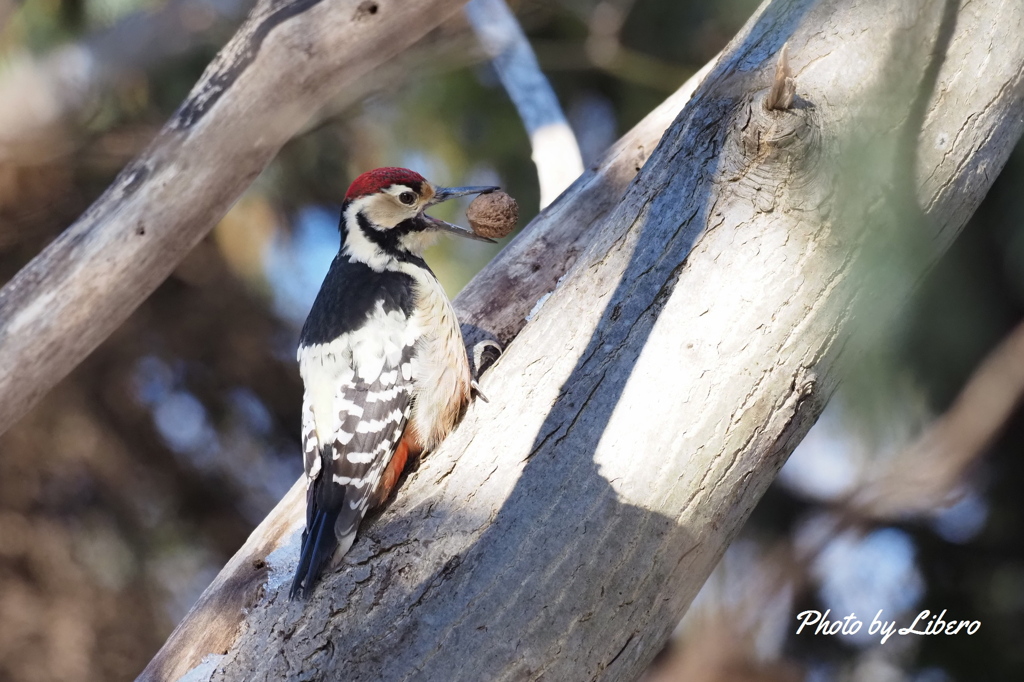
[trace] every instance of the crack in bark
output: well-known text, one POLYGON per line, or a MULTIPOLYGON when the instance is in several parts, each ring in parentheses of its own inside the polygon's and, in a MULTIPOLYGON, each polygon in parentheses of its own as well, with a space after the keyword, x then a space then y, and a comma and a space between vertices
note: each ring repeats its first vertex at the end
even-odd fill
POLYGON ((580 406, 576 411, 573 417, 562 436, 556 439, 553 447, 561 444, 570 433, 599 388, 600 388, 606 375, 607 370, 603 370, 601 374, 595 381, 593 386, 580 406))
POLYGON ((319 4, 322 0, 270 0, 255 9, 239 35, 244 37, 229 51, 224 52, 208 67, 201 80, 175 114, 171 129, 181 131, 191 128, 214 106, 257 57, 264 41, 271 31, 287 21, 299 16, 319 4))

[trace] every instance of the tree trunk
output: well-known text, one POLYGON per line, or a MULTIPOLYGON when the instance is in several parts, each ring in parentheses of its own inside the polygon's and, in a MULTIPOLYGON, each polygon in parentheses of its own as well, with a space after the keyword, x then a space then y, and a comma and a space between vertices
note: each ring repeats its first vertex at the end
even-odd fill
MULTIPOLYGON (((908 289, 962 229, 1021 134, 1024 97, 1024 10, 1016 0, 975 1, 961 11, 957 1, 777 0, 762 7, 719 59, 616 206, 584 230, 571 217, 597 176, 579 182, 554 204, 460 297, 459 306, 474 331, 513 341, 482 383, 490 402, 476 401, 455 433, 407 479, 391 507, 365 529, 338 572, 327 576, 307 603, 286 599, 302 520, 301 486, 296 486, 239 551, 140 679, 174 679, 207 657, 188 679, 237 680, 556 680, 634 680, 652 659, 772 479, 832 393, 854 337, 852 319, 890 315, 908 289), (764 104, 776 75, 776 59, 787 42, 797 91, 790 108, 768 110, 764 104), (561 271, 575 263, 538 311, 535 305, 561 271), (575 237, 559 239, 564 220, 575 237)), ((619 195, 597 194, 597 206, 608 207, 619 195)))

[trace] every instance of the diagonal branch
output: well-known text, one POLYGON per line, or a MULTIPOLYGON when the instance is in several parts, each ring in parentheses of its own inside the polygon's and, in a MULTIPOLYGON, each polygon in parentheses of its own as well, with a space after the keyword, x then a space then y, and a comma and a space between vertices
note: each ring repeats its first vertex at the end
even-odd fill
POLYGON ((884 521, 930 512, 955 499, 956 489, 968 469, 978 461, 999 435, 1024 398, 1024 323, 1019 323, 984 359, 974 371, 948 410, 925 428, 917 438, 867 478, 843 504, 851 518, 884 521))
POLYGON ((515 105, 530 137, 534 162, 537 167, 540 190, 540 208, 546 207, 583 172, 582 158, 575 136, 566 119, 553 89, 541 70, 531 47, 519 24, 504 0, 471 0, 466 6, 466 14, 485 50, 489 55, 502 83, 515 105))

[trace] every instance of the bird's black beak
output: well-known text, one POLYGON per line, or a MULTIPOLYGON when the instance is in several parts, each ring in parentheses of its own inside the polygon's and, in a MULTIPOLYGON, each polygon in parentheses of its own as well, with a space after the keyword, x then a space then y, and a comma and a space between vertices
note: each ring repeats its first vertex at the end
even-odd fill
POLYGON ((471 230, 424 214, 429 230, 436 231, 441 231, 472 239, 490 243, 497 243, 494 239, 489 238, 478 235, 471 230))
MULTIPOLYGON (((482 194, 491 192, 500 188, 493 186, 468 186, 470 187, 436 188, 434 196, 428 204, 429 207, 453 198, 475 194, 482 194)), ((424 217, 428 223, 429 229, 446 232, 460 236, 495 244, 495 240, 475 234, 473 231, 424 214, 424 217)))
POLYGON ((435 188, 435 194, 428 204, 430 206, 438 204, 453 198, 475 194, 480 194, 489 193, 499 189, 499 187, 491 186, 471 186, 467 187, 463 187, 447 188, 443 187, 435 188))

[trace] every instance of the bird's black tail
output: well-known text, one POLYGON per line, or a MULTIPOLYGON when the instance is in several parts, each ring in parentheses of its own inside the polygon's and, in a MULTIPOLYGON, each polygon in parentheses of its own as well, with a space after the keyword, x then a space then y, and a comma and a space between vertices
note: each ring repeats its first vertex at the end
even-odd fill
MULTIPOLYGON (((351 487, 333 484, 326 472, 330 471, 325 464, 322 474, 314 480, 307 490, 306 528, 303 533, 299 561, 289 594, 291 599, 308 597, 332 557, 337 552, 341 555, 347 553, 354 541, 365 510, 365 505, 353 505, 349 497, 351 487)), ((333 461, 333 450, 327 447, 321 455, 327 463, 333 461)))
POLYGON ((335 533, 335 524, 341 508, 339 505, 329 509, 317 508, 313 494, 309 494, 307 502, 307 526, 303 534, 299 561, 289 594, 291 599, 308 597, 321 574, 337 548, 339 543, 335 533))

